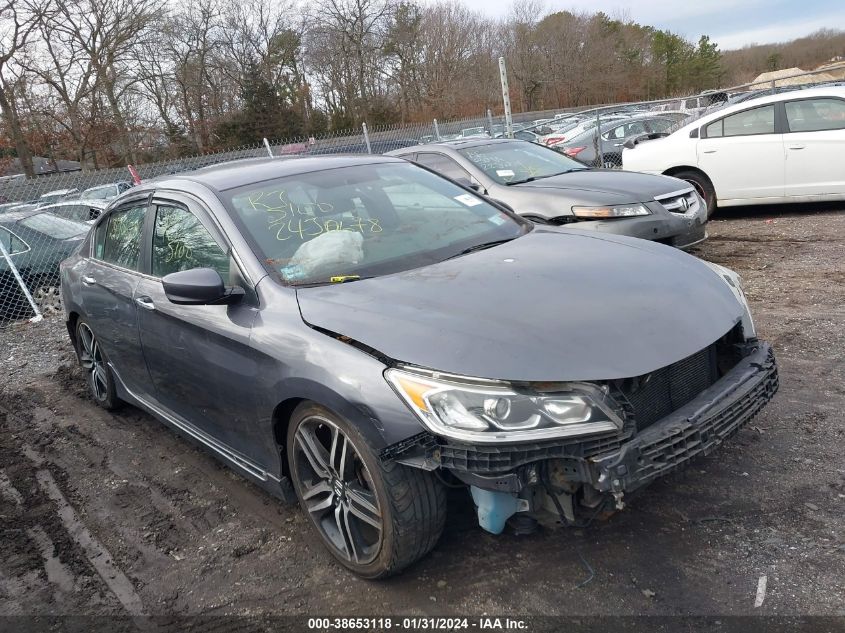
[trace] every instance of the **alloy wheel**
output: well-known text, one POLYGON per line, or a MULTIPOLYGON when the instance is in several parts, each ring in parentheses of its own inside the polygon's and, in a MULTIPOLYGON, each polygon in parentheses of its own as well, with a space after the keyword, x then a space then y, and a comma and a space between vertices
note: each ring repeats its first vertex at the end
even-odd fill
POLYGON ((62 308, 60 289, 56 286, 48 286, 44 285, 37 289, 33 298, 36 304, 43 314, 56 313, 60 312, 62 308))
POLYGON ((98 343, 93 333, 86 323, 79 325, 78 336, 81 345, 80 354, 81 367, 88 372, 91 386, 95 398, 100 401, 105 400, 108 394, 108 382, 107 369, 98 343))
POLYGON ((340 428, 328 419, 317 416, 304 419, 296 430, 293 440, 293 468, 297 470, 295 477, 303 503, 323 537, 340 556, 353 563, 363 565, 375 559, 379 553, 384 533, 382 513, 371 475, 354 444, 340 428))

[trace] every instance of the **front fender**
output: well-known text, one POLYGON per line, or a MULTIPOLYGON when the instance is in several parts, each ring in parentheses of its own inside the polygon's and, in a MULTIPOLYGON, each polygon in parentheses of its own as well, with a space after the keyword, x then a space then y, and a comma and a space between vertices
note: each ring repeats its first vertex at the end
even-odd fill
POLYGON ((420 422, 398 397, 385 379, 383 373, 391 361, 355 346, 354 342, 333 333, 317 330, 302 320, 294 292, 265 277, 257 287, 263 305, 253 325, 250 344, 256 350, 258 362, 256 412, 273 451, 278 455, 273 429, 273 412, 279 404, 294 399, 312 400, 328 408, 355 425, 377 450, 419 433, 423 428, 420 422))

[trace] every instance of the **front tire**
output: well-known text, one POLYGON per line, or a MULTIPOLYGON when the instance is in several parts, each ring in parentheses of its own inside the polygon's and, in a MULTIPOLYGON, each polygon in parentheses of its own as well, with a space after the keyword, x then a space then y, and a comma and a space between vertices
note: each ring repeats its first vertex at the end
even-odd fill
POLYGON ((294 412, 288 429, 287 450, 292 483, 303 510, 308 516, 324 544, 339 562, 360 576, 370 579, 382 578, 398 572, 426 555, 435 545, 443 529, 446 513, 446 496, 444 487, 431 473, 394 463, 383 463, 364 436, 350 423, 322 407, 312 403, 303 403, 294 412))
POLYGON ((701 172, 692 170, 685 170, 672 174, 672 176, 688 182, 695 188, 698 193, 706 203, 708 220, 712 216, 716 209, 716 197, 715 190, 709 178, 701 172))
POLYGON ((80 319, 76 326, 76 345, 79 362, 85 373, 91 395, 97 404, 107 410, 113 410, 119 408, 122 403, 117 395, 113 376, 107 358, 91 328, 85 321, 80 319))

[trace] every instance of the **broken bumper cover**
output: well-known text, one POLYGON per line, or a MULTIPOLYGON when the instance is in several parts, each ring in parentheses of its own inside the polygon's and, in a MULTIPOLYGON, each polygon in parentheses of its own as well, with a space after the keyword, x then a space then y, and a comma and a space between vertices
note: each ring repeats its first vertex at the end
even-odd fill
POLYGON ((614 452, 592 457, 587 460, 588 483, 601 492, 619 493, 633 491, 664 475, 682 467, 695 457, 710 454, 751 420, 771 399, 778 389, 778 374, 773 350, 768 344, 760 342, 752 353, 745 357, 730 371, 711 387, 702 392, 697 398, 660 421, 640 432, 614 452))
MULTIPOLYGON (((497 492, 518 493, 531 483, 525 467, 550 460, 564 464, 570 483, 588 485, 600 492, 617 495, 638 489, 658 478, 684 466, 696 456, 710 454, 748 422, 771 400, 779 385, 774 351, 766 342, 747 343, 745 356, 719 380, 681 408, 635 434, 626 431, 621 435, 610 434, 564 439, 554 442, 475 446, 447 442, 438 445, 430 435, 425 448, 426 460, 406 463, 429 469, 440 467, 450 470, 461 480, 476 487, 497 492)), ((421 442, 417 437, 408 442, 421 442)))

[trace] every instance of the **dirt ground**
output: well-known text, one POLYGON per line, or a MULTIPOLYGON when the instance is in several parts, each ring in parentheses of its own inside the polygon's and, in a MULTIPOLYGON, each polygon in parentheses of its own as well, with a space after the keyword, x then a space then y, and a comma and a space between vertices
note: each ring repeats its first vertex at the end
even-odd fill
POLYGON ((694 254, 736 269, 744 278, 760 336, 774 343, 781 371, 781 391, 763 413, 717 454, 649 488, 623 512, 588 529, 550 532, 524 537, 490 535, 477 528, 466 491, 452 493, 447 528, 435 552, 400 576, 384 582, 361 581, 337 566, 312 535, 299 509, 282 505, 149 416, 132 408, 110 415, 90 402, 59 317, 36 325, 20 324, 0 330, 0 614, 232 614, 383 615, 387 614, 796 615, 845 615, 845 232, 845 213, 840 205, 723 211, 709 226, 710 239, 694 254), (762 606, 754 607, 760 576, 767 576, 767 589, 762 606))

